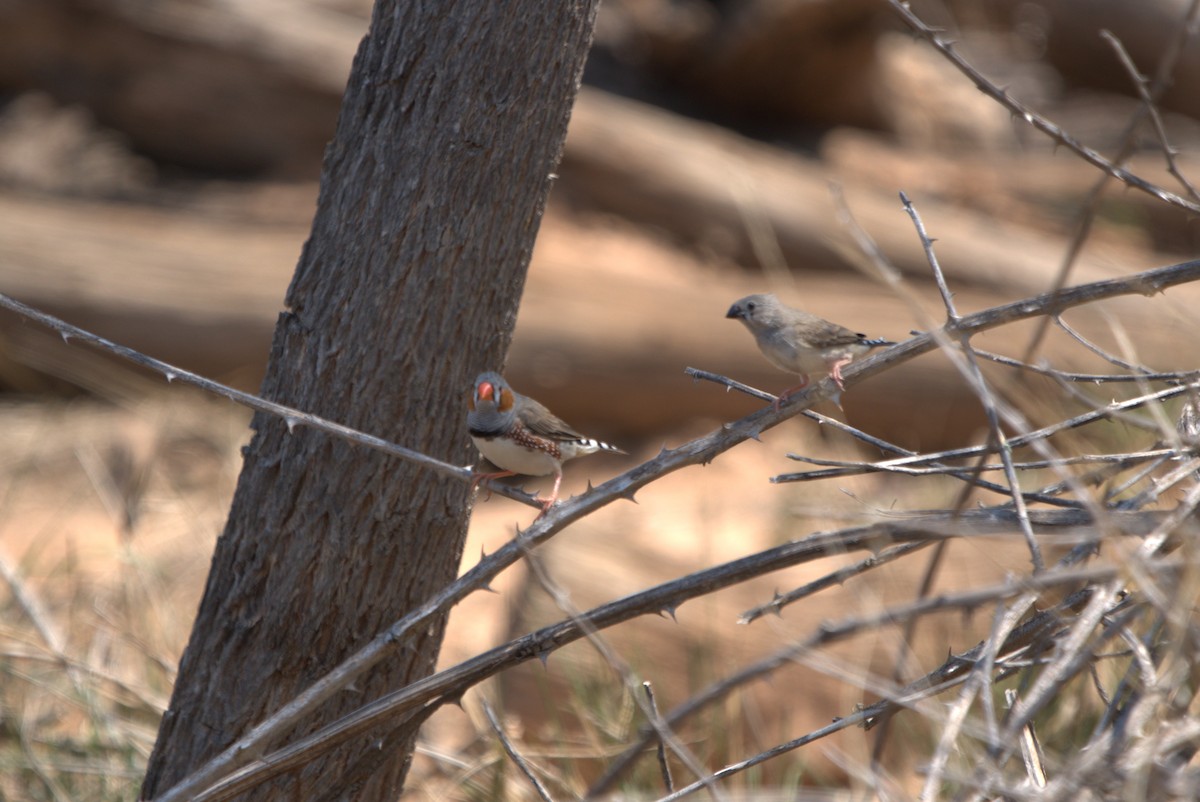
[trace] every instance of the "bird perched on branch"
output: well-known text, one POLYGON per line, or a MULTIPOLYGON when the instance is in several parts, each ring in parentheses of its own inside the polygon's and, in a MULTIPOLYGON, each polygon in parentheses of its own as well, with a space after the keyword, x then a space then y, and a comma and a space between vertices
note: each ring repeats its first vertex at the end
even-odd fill
POLYGON ((537 476, 554 474, 556 478, 550 497, 542 502, 544 515, 557 500, 562 477, 562 466, 565 461, 600 451, 622 454, 627 453, 612 445, 580 434, 534 399, 516 393, 501 375, 494 372, 484 372, 477 377, 469 404, 467 423, 472 440, 483 456, 502 470, 498 472, 476 475, 473 485, 487 479, 519 474, 537 476))
POLYGON ((756 294, 740 299, 731 306, 726 317, 740 320, 754 336, 760 350, 772 364, 783 370, 800 374, 801 383, 780 393, 775 403, 777 409, 789 395, 807 387, 810 373, 828 373, 841 391, 845 389, 840 369, 857 357, 876 347, 895 344, 885 339, 872 339, 839 325, 781 303, 774 294, 756 294))

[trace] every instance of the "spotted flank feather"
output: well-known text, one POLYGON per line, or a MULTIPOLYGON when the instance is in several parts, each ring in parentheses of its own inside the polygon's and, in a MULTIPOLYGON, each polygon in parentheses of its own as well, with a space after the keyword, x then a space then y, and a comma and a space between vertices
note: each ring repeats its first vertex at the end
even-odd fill
POLYGON ((518 420, 508 435, 517 445, 533 450, 543 451, 553 459, 560 461, 563 457, 562 448, 568 441, 560 441, 545 437, 541 437, 533 433, 518 420))

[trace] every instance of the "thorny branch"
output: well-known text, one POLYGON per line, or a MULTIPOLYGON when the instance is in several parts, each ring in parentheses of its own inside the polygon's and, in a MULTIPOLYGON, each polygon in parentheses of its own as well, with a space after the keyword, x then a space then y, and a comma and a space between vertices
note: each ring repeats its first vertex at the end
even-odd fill
POLYGON ((485 700, 482 704, 488 722, 497 736, 505 752, 529 782, 543 802, 554 802, 549 792, 537 776, 532 767, 516 748, 508 737, 503 726, 496 716, 490 704, 485 700))
MULTIPOLYGON (((503 645, 376 700, 303 739, 264 756, 194 797, 194 802, 212 802, 229 799, 277 775, 293 769, 387 719, 455 701, 471 687, 504 670, 534 659, 543 659, 564 645, 636 617, 676 610, 683 602, 785 567, 848 551, 879 548, 886 543, 924 542, 951 537, 980 537, 1015 531, 1012 515, 999 512, 957 522, 945 515, 936 515, 907 524, 888 523, 818 534, 659 585, 574 616, 503 645)), ((808 650, 892 623, 948 609, 969 609, 1034 588, 1111 579, 1117 569, 1109 567, 1072 571, 1054 571, 992 587, 926 599, 911 604, 851 618, 838 624, 825 623, 800 649, 808 650)), ((1050 516, 1045 533, 1058 532, 1091 542, 1086 514, 1050 516)), ((1125 513, 1119 525, 1133 537, 1155 530, 1162 516, 1143 513, 1125 513)), ((874 715, 855 719, 864 725, 887 710, 892 701, 871 707, 874 715)), ((949 679, 969 666, 946 664, 941 671, 949 679)), ((1154 562, 1154 570, 1166 574, 1176 569, 1169 562, 1154 562)), ((737 675, 745 681, 763 675, 765 669, 737 675)), ((705 788, 710 779, 703 777, 689 788, 705 788)), ((676 723, 672 713, 664 718, 667 728, 676 723)), ((787 661, 777 660, 775 668, 787 661)))
MULTIPOLYGON (((1155 104, 1170 85, 1182 54, 1190 38, 1194 35, 1197 17, 1200 12, 1200 0, 1192 0, 1180 25, 1162 53, 1151 87, 1142 87, 1143 104, 1132 114, 1119 138, 1121 145, 1112 160, 1115 165, 1124 165, 1136 149, 1136 133, 1145 115, 1156 112, 1155 104)), ((1051 291, 1058 291, 1067 284, 1070 274, 1090 235, 1104 193, 1113 177, 1107 173, 1102 173, 1083 201, 1078 213, 1074 231, 1051 287, 1051 291)), ((1049 327, 1051 315, 1040 321, 1025 351, 1024 361, 1029 361, 1037 350, 1049 327)))
MULTIPOLYGON (((1011 448, 1001 426, 1001 415, 1009 422, 1022 424, 1013 410, 1004 410, 982 374, 967 332, 959 332, 958 344, 965 359, 953 361, 983 406, 988 423, 989 435, 986 447, 1000 456, 1008 489, 1030 552, 1034 571, 1039 572, 1044 569, 1044 560, 1029 523, 1025 498, 1020 489, 1020 483, 1013 462, 1011 448)), ((901 192, 900 197, 906 211, 912 220, 943 298, 949 322, 953 323, 961 319, 955 306, 930 237, 919 214, 905 193, 901 192)), ((977 476, 980 470, 978 466, 972 469, 972 474, 977 476)), ((960 504, 966 502, 965 492, 960 498, 960 504)))
MULTIPOLYGON (((1011 497, 1011 488, 988 481, 965 468, 949 466, 939 461, 938 455, 924 455, 888 442, 850 426, 842 422, 807 409, 802 411, 802 415, 824 426, 842 431, 867 445, 904 457, 927 458, 931 471, 943 470, 950 475, 971 485, 1007 497, 1011 497)), ((772 483, 778 483, 836 476, 844 476, 866 473, 871 470, 903 472, 903 468, 895 467, 889 462, 868 464, 857 462, 835 471, 780 475, 772 478, 772 483)), ((710 381, 767 401, 773 401, 775 396, 714 373, 689 367, 684 370, 686 374, 696 379, 710 381)), ((1055 506, 1074 507, 1082 506, 1078 502, 1040 493, 1027 491, 1023 494, 1030 500, 1055 506)), ((795 454, 789 454, 788 458, 807 461, 808 459, 795 454)))
MULTIPOLYGON (((320 704, 390 654, 430 620, 476 590, 487 587, 493 578, 531 548, 540 544, 571 523, 620 498, 632 498, 634 493, 662 476, 688 466, 706 463, 730 448, 802 412, 831 394, 833 384, 827 379, 777 410, 767 407, 675 449, 665 449, 658 456, 577 497, 560 504, 496 552, 400 620, 221 754, 159 798, 170 801, 190 798, 242 766, 264 752, 267 745, 304 718, 320 704)), ((1045 313, 1052 304, 1058 309, 1136 293, 1150 295, 1200 277, 1200 260, 1078 286, 1056 294, 1046 294, 966 315, 934 332, 925 332, 861 362, 853 363, 842 373, 849 384, 935 349, 938 337, 953 339, 1045 313)), ((449 465, 333 423, 228 388, 116 344, 1 295, 0 305, 74 339, 79 339, 163 374, 170 380, 183 381, 256 409, 382 450, 467 482, 468 469, 449 465)))
POLYGON ((1164 202, 1193 213, 1200 213, 1200 205, 1158 186, 1115 164, 1030 108, 990 81, 955 50, 953 43, 939 36, 939 32, 924 22, 901 0, 889 0, 890 6, 916 34, 927 41, 950 63, 972 81, 979 90, 1036 129, 1077 154, 1086 161, 1125 184, 1164 202))

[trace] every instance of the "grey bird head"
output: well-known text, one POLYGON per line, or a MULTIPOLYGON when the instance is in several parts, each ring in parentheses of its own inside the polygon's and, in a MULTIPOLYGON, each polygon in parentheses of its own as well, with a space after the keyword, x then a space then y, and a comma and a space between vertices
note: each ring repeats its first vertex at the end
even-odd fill
POLYGON ((472 395, 469 400, 468 427, 472 434, 491 434, 507 430, 515 420, 517 413, 517 399, 511 387, 498 373, 489 371, 480 374, 474 382, 472 395))
POLYGON ((727 318, 740 320, 753 331, 759 331, 780 326, 785 322, 786 314, 786 309, 773 294, 753 294, 736 301, 725 314, 727 318))

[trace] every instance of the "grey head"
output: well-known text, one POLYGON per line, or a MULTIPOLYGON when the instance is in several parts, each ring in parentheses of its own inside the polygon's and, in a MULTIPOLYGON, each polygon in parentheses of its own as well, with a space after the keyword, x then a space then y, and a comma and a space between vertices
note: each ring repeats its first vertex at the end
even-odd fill
POLYGON ((510 429, 517 417, 518 398, 507 381, 496 372, 488 371, 477 376, 473 386, 473 391, 468 403, 469 412, 467 418, 468 427, 471 434, 477 436, 492 436, 510 429))
POLYGON ((789 322, 788 312, 797 312, 783 305, 774 294, 753 294, 736 301, 727 312, 726 318, 740 320, 753 332, 775 329, 789 322))
POLYGON ((586 438, 548 410, 545 406, 533 399, 516 393, 502 376, 497 373, 490 371, 479 375, 475 381, 472 395, 469 400, 468 427, 470 434, 477 437, 489 437, 512 432, 514 428, 522 428, 537 435, 556 441, 582 441, 586 438))

